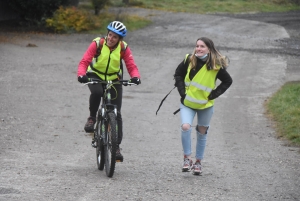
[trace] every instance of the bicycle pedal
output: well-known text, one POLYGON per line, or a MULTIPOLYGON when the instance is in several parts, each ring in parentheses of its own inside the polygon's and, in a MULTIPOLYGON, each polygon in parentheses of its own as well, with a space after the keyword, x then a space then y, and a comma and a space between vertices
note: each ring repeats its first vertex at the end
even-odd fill
POLYGON ((93 148, 97 148, 97 147, 92 141, 91 145, 93 148))

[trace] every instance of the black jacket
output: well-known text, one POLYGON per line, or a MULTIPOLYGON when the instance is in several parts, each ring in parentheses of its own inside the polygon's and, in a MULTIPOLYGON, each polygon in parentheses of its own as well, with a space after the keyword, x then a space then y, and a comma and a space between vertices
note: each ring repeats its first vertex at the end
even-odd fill
MULTIPOLYGON (((216 79, 218 79, 222 82, 215 88, 217 89, 212 90, 212 91, 208 97, 209 101, 215 99, 225 92, 228 89, 232 83, 232 79, 228 72, 227 72, 225 68, 221 68, 217 74, 216 79)), ((175 86, 176 86, 181 97, 181 103, 185 97, 185 85, 184 80, 187 73, 188 65, 189 65, 189 61, 187 58, 186 62, 182 61, 178 66, 175 72, 174 76, 175 82, 175 86)), ((200 69, 204 66, 205 62, 206 61, 200 60, 202 59, 197 58, 197 65, 195 69, 190 71, 189 77, 191 81, 192 79, 200 69)))

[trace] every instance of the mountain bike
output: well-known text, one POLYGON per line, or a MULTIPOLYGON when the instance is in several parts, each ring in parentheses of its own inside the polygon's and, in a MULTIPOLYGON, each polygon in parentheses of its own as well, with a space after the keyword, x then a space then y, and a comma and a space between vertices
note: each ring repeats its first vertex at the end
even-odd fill
POLYGON ((116 161, 117 142, 118 136, 117 113, 117 105, 111 104, 111 90, 115 84, 123 84, 124 86, 131 85, 137 85, 133 83, 129 83, 129 80, 105 81, 97 79, 91 78, 89 82, 85 83, 85 85, 92 84, 103 84, 103 94, 101 102, 101 105, 98 110, 97 115, 97 119, 95 124, 94 135, 92 146, 96 149, 97 165, 98 169, 102 171, 105 167, 107 177, 112 177, 114 173, 115 167, 116 162, 123 162, 121 161, 116 161))

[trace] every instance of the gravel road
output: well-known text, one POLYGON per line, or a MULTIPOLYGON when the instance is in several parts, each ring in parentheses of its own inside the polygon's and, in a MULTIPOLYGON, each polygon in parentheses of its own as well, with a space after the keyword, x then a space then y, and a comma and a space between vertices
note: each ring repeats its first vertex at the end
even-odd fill
POLYGON ((0 201, 31 200, 87 201, 94 200, 168 200, 250 201, 257 200, 261 201, 300 200, 300 161, 299 148, 287 146, 285 141, 277 138, 272 124, 264 114, 263 103, 286 82, 300 80, 299 55, 300 12, 244 15, 201 15, 182 13, 172 13, 139 9, 130 9, 122 11, 148 16, 154 23, 143 29, 129 33, 126 39, 132 50, 142 76, 142 85, 125 88, 123 102, 124 138, 122 143, 124 162, 117 164, 113 179, 106 177, 105 172, 97 170, 95 149, 90 146, 91 137, 82 130, 88 114, 89 89, 76 81, 77 66, 84 52, 95 35, 82 34, 62 35, 8 32, 2 29, 0 33, 0 57, 1 65, 0 86, 0 170, 0 201), (155 113, 161 100, 173 87, 173 72, 186 53, 191 53, 197 37, 207 36, 214 40, 217 47, 232 60, 229 71, 234 81, 232 87, 216 101, 215 112, 211 125, 203 167, 203 176, 197 176, 181 172, 182 154, 179 126, 180 122, 179 115, 172 114, 179 106, 179 96, 176 90, 171 93, 156 117, 155 113))

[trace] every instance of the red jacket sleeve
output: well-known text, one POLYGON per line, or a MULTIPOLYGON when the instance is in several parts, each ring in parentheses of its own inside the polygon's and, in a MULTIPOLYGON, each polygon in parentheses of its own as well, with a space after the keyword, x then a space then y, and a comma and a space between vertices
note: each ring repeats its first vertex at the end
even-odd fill
POLYGON ((128 45, 124 53, 123 58, 124 61, 128 72, 131 78, 133 77, 137 77, 140 78, 140 74, 137 66, 135 62, 131 51, 128 45))
POLYGON ((89 46, 85 53, 84 54, 80 62, 79 63, 77 73, 77 77, 83 75, 85 75, 88 67, 96 53, 97 49, 96 43, 94 42, 92 42, 89 46))

